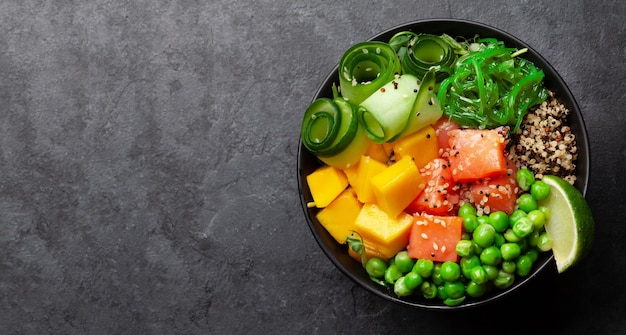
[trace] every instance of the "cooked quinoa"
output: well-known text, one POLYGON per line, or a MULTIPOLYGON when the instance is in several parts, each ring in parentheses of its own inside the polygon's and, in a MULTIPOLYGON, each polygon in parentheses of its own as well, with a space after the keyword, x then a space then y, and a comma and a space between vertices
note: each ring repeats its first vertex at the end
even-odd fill
POLYGON ((562 177, 572 184, 576 181, 576 171, 577 149, 575 136, 571 131, 567 121, 569 110, 556 99, 553 92, 549 92, 549 98, 539 106, 528 112, 520 129, 516 134, 512 134, 512 144, 509 151, 510 155, 519 169, 525 167, 531 170, 539 179, 546 173, 562 177))

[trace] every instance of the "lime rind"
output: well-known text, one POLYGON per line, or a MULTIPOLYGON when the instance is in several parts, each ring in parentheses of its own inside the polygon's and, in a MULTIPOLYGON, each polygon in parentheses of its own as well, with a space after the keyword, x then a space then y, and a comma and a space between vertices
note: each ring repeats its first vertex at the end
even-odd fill
POLYGON ((592 246, 595 232, 595 225, 592 213, 586 200, 580 191, 561 177, 550 175, 544 176, 543 181, 551 187, 551 191, 548 198, 540 202, 541 205, 550 209, 551 217, 545 226, 546 231, 553 241, 553 245, 552 249, 556 263, 558 272, 561 273, 580 262, 589 253, 592 246))

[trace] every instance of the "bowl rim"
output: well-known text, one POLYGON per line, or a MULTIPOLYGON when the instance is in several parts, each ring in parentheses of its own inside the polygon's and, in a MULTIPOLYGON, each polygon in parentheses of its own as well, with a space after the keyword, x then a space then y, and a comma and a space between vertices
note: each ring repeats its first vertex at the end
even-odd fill
MULTIPOLYGON (((505 40, 506 45, 518 48, 527 48, 528 52, 523 56, 545 71, 545 82, 550 81, 546 86, 552 90, 560 88, 555 94, 559 99, 570 111, 569 118, 571 123, 573 118, 577 121, 575 133, 578 150, 576 187, 585 197, 587 190, 591 167, 588 134, 582 113, 576 100, 562 77, 546 59, 529 45, 513 35, 503 30, 487 24, 470 20, 449 18, 435 18, 410 21, 389 28, 369 37, 366 41, 377 40, 387 40, 396 33, 405 30, 414 30, 426 27, 428 31, 441 30, 443 26, 454 25, 472 27, 471 35, 476 31, 484 31, 505 40)), ((458 310, 487 305, 519 289, 543 272, 547 266, 554 262, 554 257, 551 253, 545 257, 536 265, 528 276, 520 278, 509 288, 502 290, 493 290, 487 297, 476 300, 472 299, 457 306, 447 306, 435 299, 439 303, 421 298, 409 299, 397 297, 377 284, 354 273, 354 266, 348 267, 338 259, 336 253, 341 248, 347 257, 344 246, 340 246, 321 225, 317 220, 313 221, 312 216, 312 209, 307 207, 308 201, 307 197, 308 187, 303 169, 303 154, 309 154, 303 146, 301 137, 298 142, 297 159, 297 181, 301 205, 308 225, 316 241, 327 257, 343 274, 369 292, 386 300, 409 307, 432 310, 458 310)), ((338 76, 338 62, 319 86, 312 101, 327 94, 329 87, 338 76)), ((363 267, 355 261, 351 261, 361 269, 363 267)))

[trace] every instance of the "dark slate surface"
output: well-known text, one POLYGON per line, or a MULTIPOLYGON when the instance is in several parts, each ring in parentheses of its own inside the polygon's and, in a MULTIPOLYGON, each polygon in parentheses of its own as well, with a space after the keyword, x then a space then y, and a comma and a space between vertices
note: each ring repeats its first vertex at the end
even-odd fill
POLYGON ((3 334, 260 334, 400 333, 447 334, 474 329, 506 329, 523 333, 550 328, 554 333, 625 334, 624 226, 626 143, 624 139, 626 63, 626 4, 622 1, 476 1, 223 1, 8 1, 0 2, 0 328, 3 334), (587 196, 597 219, 597 239, 590 257, 578 267, 558 276, 551 270, 506 301, 464 313, 435 313, 401 307, 369 294, 341 274, 319 249, 305 222, 296 184, 296 157, 301 116, 319 84, 350 45, 400 23, 425 18, 462 18, 476 20, 505 30, 527 42, 548 59, 566 80, 583 111, 591 142, 592 176, 587 196))

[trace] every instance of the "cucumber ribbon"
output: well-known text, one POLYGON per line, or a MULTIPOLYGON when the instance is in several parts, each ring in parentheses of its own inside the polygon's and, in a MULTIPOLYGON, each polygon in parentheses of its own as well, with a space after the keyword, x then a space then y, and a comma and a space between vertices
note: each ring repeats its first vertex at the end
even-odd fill
POLYGON ((301 128, 301 136, 303 145, 312 153, 325 163, 342 169, 356 163, 367 149, 369 143, 363 129, 359 126, 356 114, 356 107, 340 97, 332 98, 318 98, 309 106, 305 112, 301 128))
POLYGON ((401 69, 400 63, 395 52, 388 43, 377 41, 368 41, 355 44, 345 52, 340 61, 338 69, 339 75, 339 84, 342 97, 355 105, 358 105, 374 92, 393 79, 395 75, 400 73, 401 69))
POLYGON ((426 72, 421 82, 413 75, 407 73, 397 77, 374 93, 359 105, 358 112, 359 121, 363 126, 368 137, 375 143, 393 142, 400 137, 416 132, 425 126, 433 123, 441 117, 443 112, 436 98, 434 88, 436 81, 435 68, 426 72))
POLYGON ((389 43, 396 52, 400 60, 403 74, 411 74, 421 78, 430 70, 434 68, 436 73, 436 81, 440 82, 451 74, 458 54, 462 54, 466 52, 462 45, 457 42, 453 38, 446 34, 440 36, 429 34, 417 34, 410 31, 403 31, 396 34, 390 39, 389 43))

